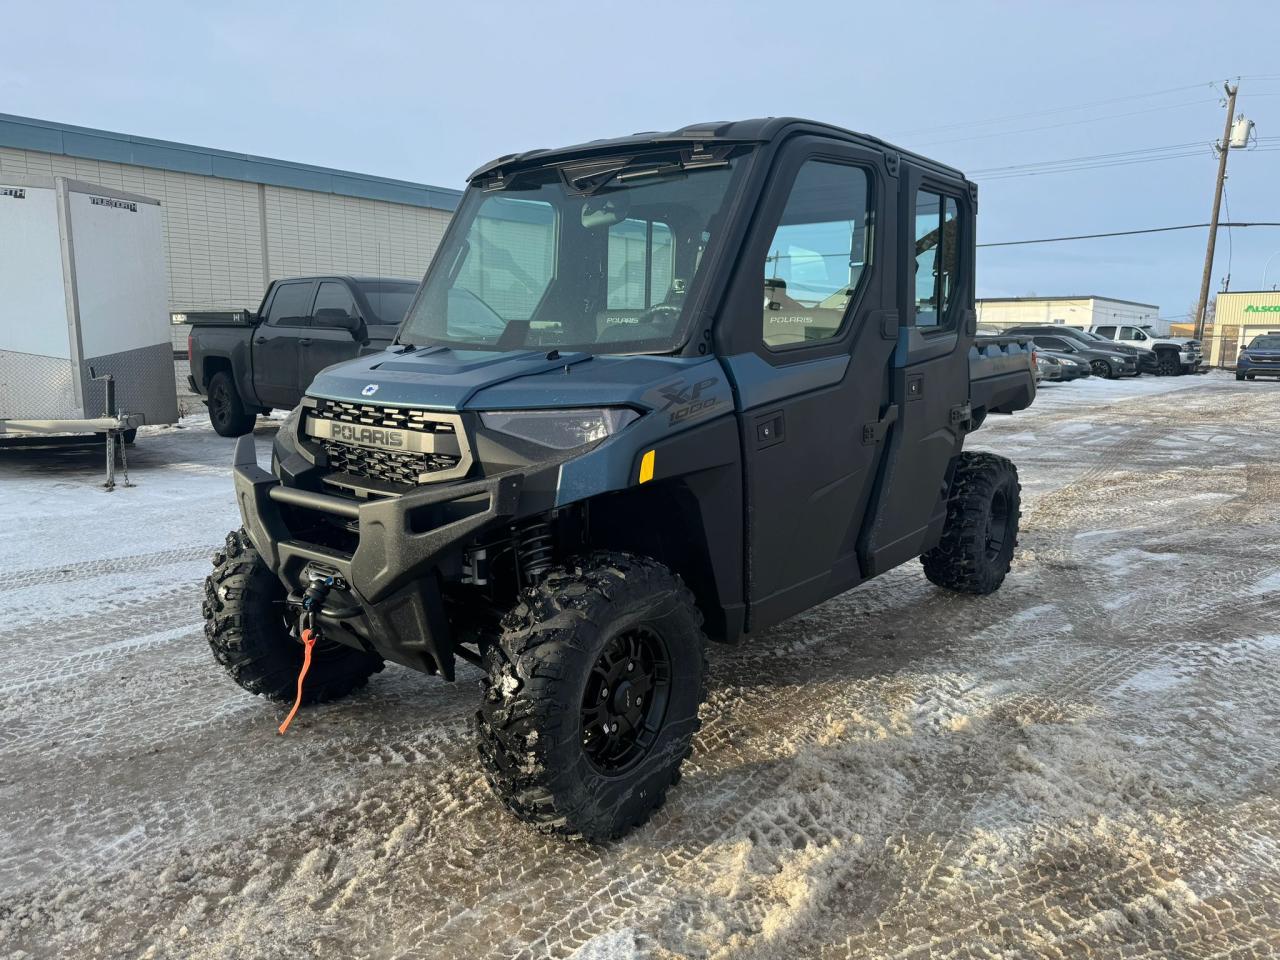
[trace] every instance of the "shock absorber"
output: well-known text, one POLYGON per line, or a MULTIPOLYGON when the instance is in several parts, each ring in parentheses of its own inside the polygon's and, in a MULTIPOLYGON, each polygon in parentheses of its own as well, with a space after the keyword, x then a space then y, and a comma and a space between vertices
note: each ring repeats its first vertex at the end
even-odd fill
POLYGON ((532 521, 513 531, 517 561, 521 576, 525 584, 535 584, 554 564, 555 543, 551 523, 546 519, 532 521))

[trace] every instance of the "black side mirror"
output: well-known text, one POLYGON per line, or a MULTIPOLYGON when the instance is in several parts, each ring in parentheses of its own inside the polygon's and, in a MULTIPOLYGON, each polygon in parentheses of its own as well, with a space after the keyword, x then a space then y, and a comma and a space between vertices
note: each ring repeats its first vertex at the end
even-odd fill
POLYGON ((316 311, 313 318, 317 326, 345 329, 356 339, 364 339, 364 321, 359 316, 355 316, 340 308, 323 308, 316 311))

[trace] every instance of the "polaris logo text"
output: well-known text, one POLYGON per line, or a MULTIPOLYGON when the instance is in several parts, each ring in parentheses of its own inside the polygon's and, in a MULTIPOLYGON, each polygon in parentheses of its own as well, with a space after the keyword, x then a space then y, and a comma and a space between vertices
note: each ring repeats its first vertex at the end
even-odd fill
POLYGON ((335 440, 363 445, 398 449, 405 447, 405 432, 401 431, 358 426, 335 422, 330 428, 330 437, 335 440))

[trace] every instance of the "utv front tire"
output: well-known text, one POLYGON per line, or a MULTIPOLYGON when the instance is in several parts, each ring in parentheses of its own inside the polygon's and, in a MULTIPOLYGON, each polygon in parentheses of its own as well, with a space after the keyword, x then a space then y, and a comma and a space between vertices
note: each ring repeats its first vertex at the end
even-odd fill
MULTIPOLYGON (((216 659, 236 683, 249 692, 280 702, 293 702, 305 648, 293 634, 288 623, 284 589, 241 529, 228 534, 225 547, 213 555, 214 571, 206 578, 203 610, 205 635, 216 659)), ((302 702, 303 706, 338 699, 365 685, 369 677, 383 668, 382 659, 339 643, 321 640, 313 651, 312 663, 304 683, 302 702)))
POLYGON ((1020 510, 1020 486, 1015 464, 991 453, 962 453, 952 481, 946 519, 940 543, 921 557, 926 577, 935 584, 954 591, 978 595, 990 594, 1000 587, 1009 570, 1016 545, 1020 510))
POLYGON ((538 586, 526 589, 516 607, 504 618, 502 635, 486 651, 483 697, 476 719, 479 756, 490 787, 518 818, 546 832, 600 841, 616 838, 648 820, 677 779, 699 725, 698 710, 705 696, 705 641, 700 613, 682 580, 656 561, 623 554, 598 554, 550 573, 538 586))

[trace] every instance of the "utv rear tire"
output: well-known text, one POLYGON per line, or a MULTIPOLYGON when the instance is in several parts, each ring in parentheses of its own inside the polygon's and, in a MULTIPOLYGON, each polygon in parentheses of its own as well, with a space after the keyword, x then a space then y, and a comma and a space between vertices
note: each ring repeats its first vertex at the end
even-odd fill
POLYGON ((212 425, 216 433, 225 437, 237 437, 245 434, 252 430, 256 420, 254 413, 247 411, 230 374, 224 370, 214 374, 209 382, 207 405, 212 425))
MULTIPOLYGON (((228 534, 225 548, 213 555, 214 571, 206 578, 203 610, 205 635, 216 659, 236 683, 249 692, 280 702, 291 702, 295 698, 297 679, 303 660, 304 647, 292 633, 286 619, 285 590, 253 546, 243 528, 228 534)), ((383 668, 382 659, 342 644, 320 640, 313 651, 312 663, 304 683, 302 703, 306 705, 338 699, 365 685, 369 677, 383 668)))
POLYGON ((991 453, 962 453, 952 481, 946 519, 940 543, 921 557, 926 577, 935 584, 954 591, 978 595, 990 594, 1000 587, 1009 570, 1016 545, 1020 510, 1020 486, 1015 464, 991 453))
POLYGON ((698 710, 705 696, 705 639, 694 598, 679 577, 653 559, 603 552, 551 572, 538 586, 525 589, 516 607, 504 618, 502 635, 486 650, 482 704, 475 717, 479 755, 489 786, 517 817, 545 832, 599 841, 616 838, 647 821, 676 782, 699 725, 698 710))

